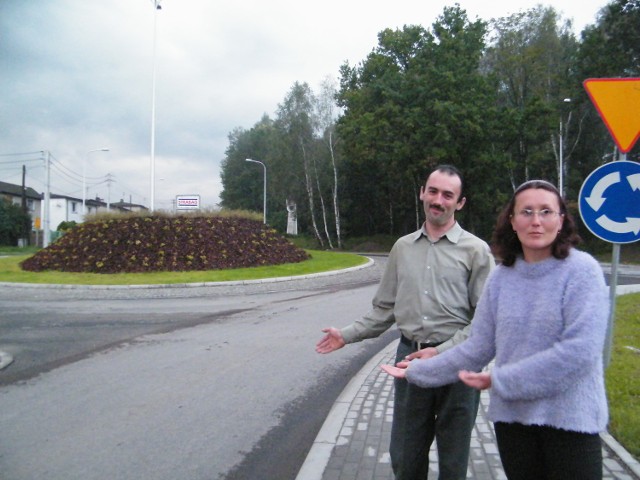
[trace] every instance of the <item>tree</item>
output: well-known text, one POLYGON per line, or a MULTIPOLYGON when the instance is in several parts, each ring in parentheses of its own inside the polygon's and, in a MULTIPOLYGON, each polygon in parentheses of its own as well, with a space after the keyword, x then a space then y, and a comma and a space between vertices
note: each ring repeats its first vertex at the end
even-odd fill
POLYGON ((339 95, 339 104, 345 112, 338 122, 338 133, 341 139, 341 150, 345 161, 344 168, 345 188, 349 193, 349 200, 345 203, 346 215, 351 232, 359 235, 383 232, 396 233, 397 219, 405 217, 407 204, 411 212, 414 203, 410 198, 416 193, 414 188, 406 189, 417 180, 407 165, 415 156, 415 149, 417 142, 413 139, 419 123, 420 109, 416 92, 409 91, 407 77, 412 75, 417 53, 433 40, 430 35, 420 26, 406 26, 401 30, 385 30, 378 35, 379 45, 358 68, 351 68, 347 63, 341 67, 341 89, 339 95))
POLYGON ((587 27, 582 33, 582 42, 580 46, 578 57, 578 64, 580 72, 585 78, 594 77, 635 77, 640 76, 640 0, 614 0, 600 11, 597 24, 587 27))
MULTIPOLYGON (((277 157, 279 149, 279 137, 273 121, 265 114, 249 131, 238 128, 229 134, 229 146, 226 151, 226 156, 221 165, 221 178, 223 189, 220 195, 222 207, 229 209, 243 209, 263 211, 263 177, 258 169, 246 162, 247 157, 264 162, 269 171, 274 157, 277 157)), ((267 184, 267 198, 269 202, 267 207, 268 217, 276 206, 271 192, 278 188, 274 176, 267 184)))
MULTIPOLYGON (((499 79, 499 105, 503 110, 505 130, 502 139, 503 148, 510 156, 509 176, 513 188, 521 182, 532 177, 560 178, 559 161, 554 175, 552 158, 558 159, 559 153, 556 133, 559 119, 566 115, 563 103, 564 98, 575 98, 580 87, 571 73, 574 68, 574 61, 577 43, 571 29, 571 22, 565 22, 559 26, 560 18, 552 7, 538 6, 530 10, 495 20, 493 24, 494 34, 484 59, 484 66, 499 79)), ((567 128, 569 121, 563 122, 567 128)))
POLYGON ((23 237, 24 233, 31 231, 31 218, 29 214, 25 212, 21 206, 14 204, 9 200, 4 198, 0 198, 0 245, 11 246, 16 246, 19 239, 23 237))
MULTIPOLYGON (((221 177, 224 189, 221 195, 221 205, 226 208, 261 209, 262 189, 262 178, 255 175, 245 162, 248 157, 265 163, 268 172, 267 197, 268 223, 285 232, 287 218, 285 206, 292 202, 297 204, 297 216, 301 233, 307 230, 307 224, 322 247, 327 242, 332 249, 332 223, 336 224, 335 231, 340 235, 340 214, 338 204, 338 154, 335 150, 335 121, 333 112, 335 89, 328 80, 323 87, 322 95, 317 98, 306 83, 295 83, 278 108, 275 122, 266 115, 249 131, 238 128, 229 135, 229 146, 221 166, 221 177)), ((337 243, 341 247, 341 238, 337 243)))
MULTIPOLYGON (((331 167, 332 177, 331 193, 334 208, 333 211, 335 223, 336 238, 338 248, 342 248, 342 237, 340 217, 339 198, 339 179, 337 163, 338 163, 336 146, 338 139, 335 132, 336 128, 336 100, 337 90, 335 82, 331 78, 326 78, 322 84, 320 93, 317 99, 316 108, 319 133, 328 152, 331 167)), ((330 240, 328 232, 327 235, 330 240)))
POLYGON ((451 163, 459 167, 466 178, 467 205, 457 217, 464 227, 485 238, 490 237, 497 212, 520 182, 534 177, 552 180, 563 175, 566 197, 576 196, 584 177, 613 152, 613 143, 581 85, 587 77, 640 75, 639 46, 640 0, 615 0, 601 11, 597 24, 582 31, 582 42, 577 41, 570 24, 552 8, 539 6, 528 11, 492 21, 491 37, 485 21, 470 21, 459 5, 444 8, 429 30, 416 24, 379 32, 377 46, 359 65, 341 65, 338 92, 326 81, 317 97, 306 83, 296 82, 279 105, 275 122, 265 118, 248 131, 240 129, 230 134, 230 145, 223 166, 223 206, 260 209, 261 177, 246 167, 245 157, 263 160, 269 169, 268 221, 284 230, 287 198, 296 201, 301 232, 312 232, 320 244, 332 247, 334 234, 340 248, 343 237, 384 233, 398 236, 416 228, 421 224, 422 208, 418 198, 427 171, 438 164, 451 163))
MULTIPOLYGON (((359 67, 350 67, 347 63, 341 67, 341 87, 338 98, 345 113, 339 120, 338 127, 344 159, 345 184, 350 197, 345 203, 345 212, 351 231, 361 235, 385 231, 391 234, 403 234, 419 225, 421 206, 418 201, 419 187, 424 183, 426 171, 440 163, 453 163, 463 171, 486 167, 490 159, 496 164, 501 158, 492 158, 491 142, 497 130, 495 101, 491 79, 482 73, 479 67, 484 49, 485 23, 481 21, 470 22, 464 10, 457 6, 445 8, 429 32, 420 26, 406 26, 399 30, 385 30, 378 35, 379 45, 359 67)), ((468 215, 467 220, 479 228, 485 221, 482 215, 468 215)), ((482 185, 470 184, 471 190, 491 190, 491 177, 482 185)))
MULTIPOLYGON (((314 132, 315 128, 313 114, 314 96, 307 83, 300 84, 296 82, 278 109, 276 124, 283 138, 285 150, 280 160, 284 169, 294 178, 302 178, 308 209, 308 213, 315 237, 323 247, 324 241, 317 224, 315 205, 316 201, 316 194, 313 151, 314 147, 314 132)), ((298 205, 301 199, 296 188, 300 182, 292 182, 286 186, 286 199, 294 199, 298 205)))
POLYGON ((282 137, 282 150, 281 163, 285 169, 293 174, 292 182, 286 185, 287 199, 294 199, 299 206, 301 198, 297 186, 301 184, 304 188, 306 208, 302 213, 308 216, 314 235, 322 247, 327 242, 329 247, 333 248, 331 227, 331 210, 326 198, 332 198, 334 205, 333 211, 339 225, 339 213, 337 201, 337 172, 333 138, 332 111, 328 106, 326 96, 332 96, 330 85, 325 85, 322 98, 318 99, 308 85, 295 82, 283 103, 279 105, 276 125, 282 137), (326 144, 323 138, 327 134, 330 142, 326 144), (322 228, 318 221, 318 215, 322 220, 322 228))

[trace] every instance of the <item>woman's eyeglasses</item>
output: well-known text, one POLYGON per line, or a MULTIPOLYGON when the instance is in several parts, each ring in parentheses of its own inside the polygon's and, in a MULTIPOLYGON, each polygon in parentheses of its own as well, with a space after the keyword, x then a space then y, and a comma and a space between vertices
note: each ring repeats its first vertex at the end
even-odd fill
POLYGON ((561 213, 548 209, 535 210, 531 209, 523 209, 518 211, 516 215, 524 219, 528 220, 532 220, 536 214, 537 214, 540 221, 546 221, 550 220, 558 215, 561 215, 561 213))

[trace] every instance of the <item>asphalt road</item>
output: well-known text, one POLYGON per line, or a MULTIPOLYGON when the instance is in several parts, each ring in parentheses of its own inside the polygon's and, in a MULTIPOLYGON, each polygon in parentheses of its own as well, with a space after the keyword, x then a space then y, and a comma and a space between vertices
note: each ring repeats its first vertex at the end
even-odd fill
POLYGON ((0 289, 0 349, 13 354, 15 362, 0 372, 0 469, 2 480, 33 478, 64 479, 189 479, 294 478, 336 397, 363 364, 398 334, 392 331, 380 339, 353 345, 331 355, 317 355, 313 348, 324 326, 347 324, 368 309, 379 274, 379 265, 349 275, 237 287, 93 289, 4 288, 0 289))
MULTIPOLYGON (((367 310, 386 259, 377 256, 375 266, 344 274, 298 280, 247 285, 158 288, 40 288, 5 286, 0 287, 0 350, 11 354, 15 361, 0 372, 0 477, 4 480, 21 480, 26 478, 71 479, 170 478, 207 479, 294 478, 335 398, 363 364, 398 335, 395 331, 326 356, 316 354, 312 348, 326 325, 344 326, 367 310)), ((622 270, 619 285, 640 283, 637 272, 622 270)))

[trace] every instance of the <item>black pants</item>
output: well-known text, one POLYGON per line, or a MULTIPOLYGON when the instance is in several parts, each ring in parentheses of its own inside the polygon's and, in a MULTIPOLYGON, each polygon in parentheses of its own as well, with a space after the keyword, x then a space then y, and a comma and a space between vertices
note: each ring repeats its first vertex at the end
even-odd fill
MULTIPOLYGON (((437 444, 440 480, 462 480, 466 478, 471 436, 479 404, 479 391, 469 387, 460 382, 436 388, 421 388, 410 384, 405 380, 395 379, 394 413, 391 436, 390 455, 396 480, 424 480, 428 479, 429 451, 435 437, 437 444)), ((412 351, 409 346, 399 343, 397 361, 401 360, 412 351)))
POLYGON ((532 426, 515 423, 496 422, 494 426, 501 460, 507 476, 509 480, 566 480, 570 479, 591 480, 602 480, 602 448, 600 435, 575 432, 544 426, 532 426))

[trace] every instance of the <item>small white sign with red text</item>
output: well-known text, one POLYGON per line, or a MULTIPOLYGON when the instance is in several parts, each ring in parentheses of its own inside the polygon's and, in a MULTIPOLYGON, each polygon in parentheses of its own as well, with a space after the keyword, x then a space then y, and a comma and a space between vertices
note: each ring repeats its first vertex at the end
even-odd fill
POLYGON ((200 195, 177 195, 176 198, 176 210, 195 210, 200 208, 200 195))

